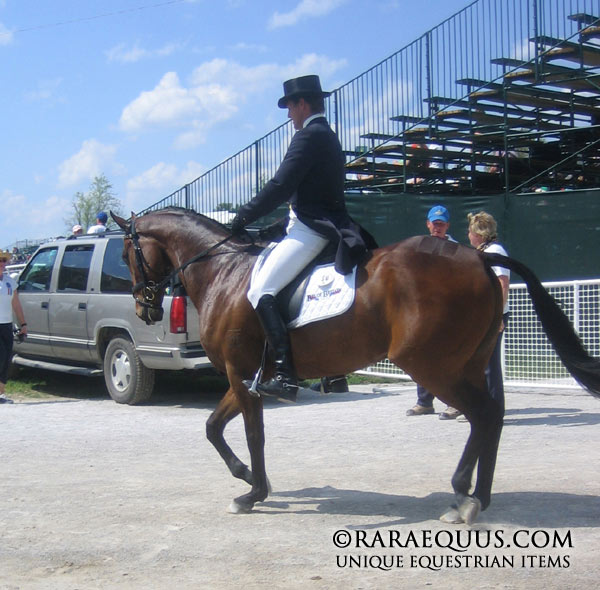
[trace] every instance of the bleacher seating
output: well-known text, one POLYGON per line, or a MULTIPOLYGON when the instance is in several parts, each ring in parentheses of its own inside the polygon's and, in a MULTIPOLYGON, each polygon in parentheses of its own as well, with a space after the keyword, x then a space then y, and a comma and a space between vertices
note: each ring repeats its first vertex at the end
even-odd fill
POLYGON ((576 13, 568 16, 580 29, 569 40, 542 34, 529 40, 537 48, 535 60, 527 61, 498 56, 490 60, 505 72, 496 80, 465 78, 456 80, 466 91, 460 100, 438 96, 428 98, 428 117, 421 118, 399 113, 391 118, 403 125, 399 135, 380 133, 365 133, 360 137, 370 148, 364 153, 358 154, 347 164, 347 185, 348 189, 395 191, 429 193, 488 194, 496 192, 529 191, 540 185, 556 190, 598 186, 600 179, 600 120, 597 113, 600 106, 600 18, 595 15, 576 13))

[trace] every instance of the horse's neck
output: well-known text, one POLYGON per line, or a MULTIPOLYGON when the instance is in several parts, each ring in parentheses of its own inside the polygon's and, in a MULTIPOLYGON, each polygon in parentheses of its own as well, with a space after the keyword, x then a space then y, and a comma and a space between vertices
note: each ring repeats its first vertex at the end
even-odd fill
POLYGON ((218 233, 209 231, 199 232, 196 227, 188 228, 185 222, 176 225, 170 231, 164 232, 156 237, 162 245, 174 268, 180 266, 219 243, 226 236, 218 233), (193 236, 191 239, 187 236, 193 236))
POLYGON ((219 243, 224 237, 217 235, 196 241, 188 240, 178 246, 171 247, 171 262, 176 267, 184 264, 200 254, 207 252, 206 256, 203 256, 188 266, 184 272, 184 285, 188 294, 199 311, 210 301, 223 297, 228 300, 231 296, 232 291, 238 291, 243 284, 247 284, 253 266, 256 259, 256 254, 249 253, 244 245, 231 241, 219 246, 212 251, 206 252, 212 247, 219 243))

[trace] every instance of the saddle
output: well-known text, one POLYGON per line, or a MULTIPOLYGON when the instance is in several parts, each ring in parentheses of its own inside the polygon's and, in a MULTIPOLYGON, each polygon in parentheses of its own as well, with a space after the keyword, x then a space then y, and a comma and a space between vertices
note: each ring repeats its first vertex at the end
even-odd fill
MULTIPOLYGON (((289 328, 294 328, 343 313, 352 305, 354 298, 356 268, 349 275, 341 275, 336 271, 334 262, 336 251, 334 245, 330 244, 298 274, 296 278, 277 294, 276 300, 283 320, 289 328)), ((267 247, 259 257, 255 268, 259 268, 270 253, 272 248, 267 247)))

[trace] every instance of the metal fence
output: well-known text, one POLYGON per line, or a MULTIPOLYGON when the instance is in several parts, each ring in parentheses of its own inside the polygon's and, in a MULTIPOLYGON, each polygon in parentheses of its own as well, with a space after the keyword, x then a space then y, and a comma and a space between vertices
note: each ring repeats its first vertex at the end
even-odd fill
MULTIPOLYGON (((567 372, 548 341, 533 308, 526 286, 522 284, 512 284, 510 288, 509 301, 511 314, 509 324, 503 339, 502 358, 505 384, 552 387, 580 387, 567 372)), ((592 356, 600 357, 600 279, 593 280, 543 283, 546 288, 558 302, 574 326, 587 350, 592 356)), ((411 380, 402 370, 386 360, 358 372, 363 374, 411 380)))
MULTIPOLYGON (((337 133, 350 161, 378 145, 396 139, 403 131, 428 120, 431 115, 466 97, 470 91, 500 79, 515 66, 510 60, 538 64, 541 46, 531 40, 541 37, 563 39, 574 38, 583 22, 572 18, 577 14, 600 15, 600 0, 476 0, 452 17, 427 32, 416 40, 333 92, 326 105, 329 120, 337 133)), ((293 133, 292 123, 287 122, 229 158, 190 183, 150 207, 146 211, 172 205, 190 208, 203 213, 235 209, 252 198, 275 171, 285 152, 293 133)))

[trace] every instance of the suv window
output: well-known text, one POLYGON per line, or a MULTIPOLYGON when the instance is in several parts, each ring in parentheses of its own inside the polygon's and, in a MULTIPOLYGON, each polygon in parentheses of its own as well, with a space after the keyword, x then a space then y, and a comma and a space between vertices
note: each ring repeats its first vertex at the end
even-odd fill
POLYGON ((75 245, 66 247, 61 263, 59 274, 57 291, 74 291, 81 292, 86 290, 90 266, 94 245, 75 245))
POLYGON ((19 280, 19 291, 49 291, 52 272, 57 253, 57 247, 42 250, 37 253, 30 263, 28 267, 21 276, 19 280))
POLYGON ((123 244, 123 239, 110 239, 107 244, 104 256, 101 278, 101 284, 100 286, 101 292, 126 293, 131 293, 132 287, 131 275, 127 265, 122 258, 123 244))

